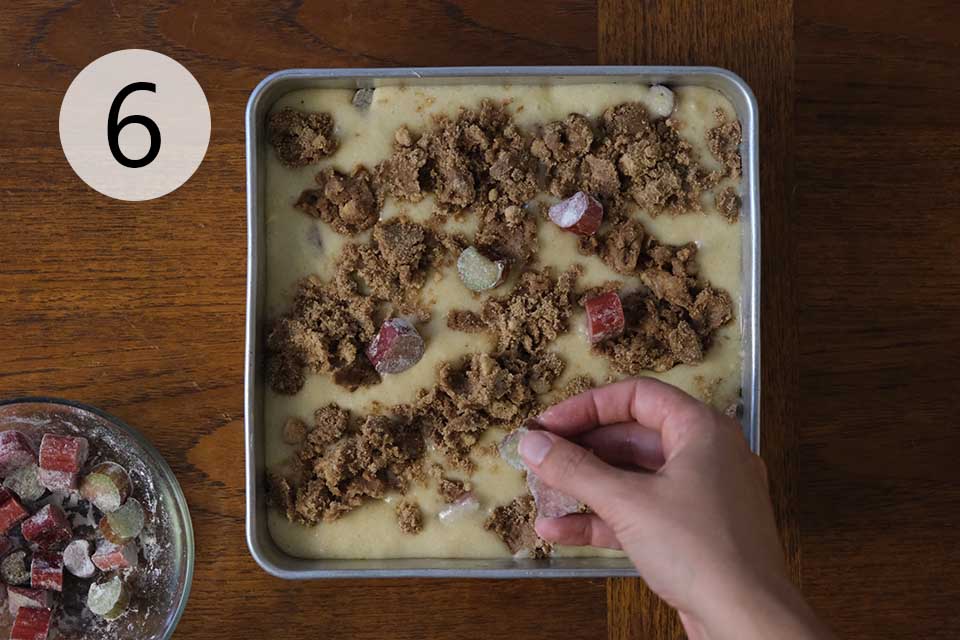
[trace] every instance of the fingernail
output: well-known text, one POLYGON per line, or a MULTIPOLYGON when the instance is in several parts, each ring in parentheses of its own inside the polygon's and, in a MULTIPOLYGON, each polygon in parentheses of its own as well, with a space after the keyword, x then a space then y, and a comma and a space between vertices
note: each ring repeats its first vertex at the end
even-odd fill
POLYGON ((524 435, 519 444, 519 451, 523 458, 529 463, 535 465, 540 465, 548 453, 553 443, 551 438, 542 432, 538 431, 531 431, 524 435))

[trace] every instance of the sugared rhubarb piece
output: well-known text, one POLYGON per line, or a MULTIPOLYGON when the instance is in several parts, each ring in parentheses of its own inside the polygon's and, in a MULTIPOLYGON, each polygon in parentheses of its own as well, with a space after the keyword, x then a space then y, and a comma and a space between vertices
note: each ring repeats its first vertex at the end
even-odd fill
POLYGON ((24 606, 20 608, 16 616, 10 635, 10 640, 47 640, 52 619, 52 610, 44 608, 32 608, 24 606))
POLYGON ((587 299, 584 304, 586 310, 588 335, 591 343, 596 343, 621 334, 624 329, 625 319, 620 297, 616 292, 609 292, 587 299))
POLYGON ((653 119, 669 117, 673 111, 675 103, 675 97, 673 91, 662 85, 654 85, 650 87, 649 112, 653 119))
POLYGON ((99 542, 96 550, 91 559, 93 564, 99 569, 103 571, 110 571, 129 568, 136 566, 138 558, 138 551, 136 543, 132 540, 122 545, 118 545, 105 540, 99 542))
POLYGON ((462 251, 457 262, 458 273, 465 286, 470 290, 478 292, 495 288, 503 281, 507 268, 507 263, 503 260, 494 260, 484 255, 477 248, 470 246, 462 251))
POLYGON ((87 607, 95 614, 109 620, 119 617, 125 610, 129 602, 129 594, 124 584, 119 576, 114 575, 100 583, 91 584, 88 592, 87 607))
POLYGON ((52 491, 69 491, 77 488, 77 477, 88 455, 88 443, 86 438, 45 434, 42 439, 39 456, 39 478, 42 485, 52 491))
POLYGON ((0 576, 4 582, 10 585, 24 585, 30 583, 31 574, 26 562, 27 551, 19 550, 11 553, 0 561, 0 576))
POLYGON ((38 500, 43 496, 45 489, 41 484, 39 480, 39 469, 38 465, 34 463, 30 463, 16 470, 6 477, 3 482, 4 487, 11 490, 24 501, 31 502, 38 500))
POLYGON ((416 364, 422 357, 425 349, 424 342, 412 323, 402 318, 393 318, 384 322, 379 331, 367 348, 367 356, 379 374, 395 374, 407 370, 416 364))
POLYGON ((90 578, 95 574, 97 569, 91 559, 91 548, 92 544, 87 540, 83 539, 75 539, 64 549, 63 556, 64 566, 72 575, 82 578, 90 578))
POLYGON ((100 520, 99 529, 104 538, 117 545, 121 545, 137 537, 143 529, 145 517, 143 508, 139 501, 134 498, 129 498, 120 508, 115 511, 108 513, 100 520))
POLYGON ((18 523, 22 521, 29 516, 29 512, 23 507, 19 500, 12 492, 4 488, 0 490, 0 534, 5 534, 18 523))
POLYGON ((518 449, 520 440, 529 430, 524 427, 519 427, 506 435, 501 441, 498 446, 498 451, 502 459, 517 470, 525 471, 527 468, 521 457, 518 449))
POLYGON ((582 508, 581 503, 571 496, 551 487, 542 481, 532 472, 527 472, 527 484, 536 506, 539 517, 556 518, 580 512, 582 508))
POLYGON ((11 615, 15 617, 21 607, 38 608, 50 608, 52 605, 52 594, 47 591, 14 586, 7 586, 8 606, 11 615))
POLYGON ((0 431, 0 477, 4 477, 24 466, 36 462, 36 452, 28 439, 22 432, 14 430, 0 431))
POLYGON ((52 504, 48 504, 35 514, 23 522, 21 529, 24 538, 44 548, 56 547, 62 545, 70 540, 72 536, 72 528, 67 517, 62 508, 52 504))
POLYGON ((584 192, 580 191, 569 198, 563 200, 549 208, 549 218, 559 227, 583 236, 593 235, 599 228, 603 218, 603 208, 599 201, 584 192))
POLYGON ((129 497, 131 489, 131 483, 127 471, 120 465, 113 462, 105 462, 96 466, 86 475, 81 484, 80 491, 82 497, 91 502, 104 513, 117 510, 129 497))
POLYGON ((61 592, 63 587, 63 558, 61 553, 38 552, 33 555, 31 566, 31 588, 61 592))

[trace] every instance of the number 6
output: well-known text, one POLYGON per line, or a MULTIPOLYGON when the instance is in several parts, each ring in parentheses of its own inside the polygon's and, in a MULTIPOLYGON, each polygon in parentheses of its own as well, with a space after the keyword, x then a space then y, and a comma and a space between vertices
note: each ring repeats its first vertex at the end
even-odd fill
POLYGON ((115 97, 110 107, 107 125, 107 135, 109 147, 113 156, 121 165, 131 168, 138 168, 143 167, 151 163, 159 153, 161 141, 161 136, 159 128, 153 120, 144 115, 129 115, 118 122, 120 106, 128 95, 137 91, 148 91, 156 93, 156 83, 140 82, 135 82, 124 87, 115 97), (146 154, 141 159, 131 159, 124 155, 119 146, 119 135, 122 128, 131 124, 140 124, 147 130, 150 136, 150 145, 146 154))

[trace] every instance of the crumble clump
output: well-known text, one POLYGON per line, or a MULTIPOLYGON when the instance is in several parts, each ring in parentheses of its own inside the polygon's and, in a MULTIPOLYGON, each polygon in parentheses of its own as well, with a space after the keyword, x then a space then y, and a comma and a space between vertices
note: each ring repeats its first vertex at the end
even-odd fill
POLYGON ((550 556, 553 550, 552 545, 538 536, 533 528, 536 517, 536 508, 532 495, 524 494, 507 504, 496 507, 485 522, 483 527, 498 536, 513 554, 525 553, 534 558, 545 558, 550 556))
POLYGON ((339 144, 334 134, 334 120, 330 114, 306 112, 287 107, 272 114, 268 122, 268 134, 270 143, 274 148, 280 162, 286 166, 294 168, 316 163, 335 152, 339 144))
POLYGON ((735 188, 731 186, 724 189, 718 192, 715 197, 715 204, 718 210, 728 222, 734 223, 739 220, 741 205, 741 198, 737 193, 735 188))
POLYGON ((382 202, 375 189, 370 173, 363 166, 358 166, 349 176, 330 168, 322 169, 315 177, 317 188, 304 190, 295 204, 297 208, 327 223, 340 234, 353 235, 371 228, 377 223, 382 202))
POLYGON ((497 348, 498 352, 531 356, 541 354, 549 343, 567 330, 569 319, 575 304, 574 288, 581 271, 580 266, 574 266, 555 278, 550 269, 524 272, 513 291, 507 295, 487 298, 480 313, 458 310, 449 314, 447 320, 449 328, 466 332, 491 331, 497 335, 497 348))
POLYGON ((331 441, 333 431, 319 425, 321 418, 318 411, 318 427, 311 431, 297 455, 297 472, 293 478, 272 474, 270 478, 270 490, 273 502, 284 511, 289 519, 308 525, 333 521, 363 504, 366 500, 383 498, 388 490, 406 491, 410 482, 423 480, 424 474, 422 461, 426 448, 421 428, 400 411, 384 415, 371 415, 357 421, 334 404, 323 408, 322 420, 328 425, 334 424, 345 429, 341 436, 331 441))
POLYGON ((733 302, 726 292, 713 289, 709 284, 702 286, 694 280, 652 269, 644 272, 642 279, 653 294, 638 292, 624 297, 625 329, 623 335, 595 344, 592 350, 607 357, 615 369, 627 375, 640 375, 644 370, 665 371, 679 364, 693 365, 702 361, 705 353, 712 343, 717 329, 731 321, 733 317, 733 302))
POLYGON ((697 160, 692 147, 679 136, 676 122, 670 119, 651 120, 644 106, 637 102, 628 102, 606 109, 594 127, 582 114, 571 114, 564 120, 546 124, 531 146, 531 151, 546 167, 549 192, 563 199, 578 191, 584 191, 596 197, 603 204, 608 221, 616 223, 626 218, 627 202, 631 200, 651 215, 667 212, 675 214, 701 210, 700 195, 715 184, 720 176, 706 170, 697 160))
POLYGON ((537 396, 550 390, 565 368, 564 360, 556 353, 547 353, 534 361, 514 355, 477 353, 453 363, 443 363, 438 369, 438 383, 435 387, 421 392, 413 409, 419 417, 427 436, 452 466, 471 472, 476 468, 469 455, 476 446, 485 431, 493 427, 512 430, 543 409, 537 396))
POLYGON ((458 255, 464 244, 462 239, 411 221, 402 215, 376 224, 373 228, 371 241, 364 244, 352 243, 345 245, 339 258, 338 277, 344 280, 359 279, 377 301, 392 302, 401 313, 414 315, 421 319, 429 319, 429 313, 420 307, 418 297, 432 270, 449 260, 451 255, 458 255))
POLYGON ((726 115, 719 107, 715 112, 716 126, 707 131, 707 143, 712 155, 724 165, 724 175, 733 178, 739 178, 742 174, 741 154, 739 148, 742 141, 742 126, 738 118, 729 122, 726 115))
POLYGON ((453 504, 459 500, 468 493, 471 489, 470 485, 460 480, 447 478, 441 476, 438 480, 438 484, 437 488, 440 496, 443 501, 448 504, 453 504))
POLYGON ((398 525, 400 529, 403 533, 415 535, 420 533, 423 529, 423 516, 418 504, 410 500, 405 499, 399 502, 395 509, 398 525))
POLYGON ((267 378, 274 392, 290 395, 297 393, 304 385, 307 371, 332 374, 336 382, 351 390, 379 382, 379 376, 367 359, 364 350, 379 328, 374 321, 375 305, 373 299, 359 294, 354 283, 341 277, 332 283, 325 283, 315 276, 308 276, 301 281, 290 310, 272 324, 267 337, 267 378))
POLYGON ((503 209, 511 205, 523 205, 537 194, 537 164, 528 147, 528 143, 502 103, 484 99, 477 109, 462 109, 454 119, 444 115, 436 117, 431 127, 418 137, 404 127, 396 131, 393 155, 378 166, 376 172, 386 194, 408 201, 420 201, 427 192, 433 192, 442 211, 448 213, 460 212, 469 207, 503 209))

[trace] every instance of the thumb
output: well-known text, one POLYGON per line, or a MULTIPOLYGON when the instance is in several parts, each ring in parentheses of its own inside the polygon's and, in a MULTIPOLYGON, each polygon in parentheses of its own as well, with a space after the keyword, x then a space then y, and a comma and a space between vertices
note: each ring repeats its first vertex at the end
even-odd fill
POLYGON ((606 521, 620 511, 619 507, 625 499, 629 480, 626 472, 606 464, 587 450, 550 432, 537 430, 526 433, 520 441, 518 449, 529 469, 548 485, 573 497, 587 505, 598 515, 606 521))

